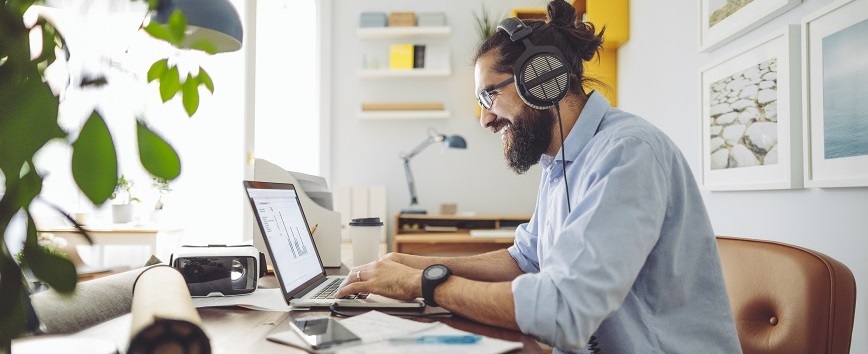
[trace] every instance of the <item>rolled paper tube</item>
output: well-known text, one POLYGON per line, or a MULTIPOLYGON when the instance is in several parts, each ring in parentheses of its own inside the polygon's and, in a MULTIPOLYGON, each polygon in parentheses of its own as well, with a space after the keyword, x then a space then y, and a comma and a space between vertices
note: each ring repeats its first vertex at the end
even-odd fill
POLYGON ((140 274, 133 287, 131 338, 127 354, 160 353, 183 353, 188 354, 211 353, 210 340, 201 328, 201 319, 193 305, 188 288, 181 274, 173 268, 165 265, 159 265, 148 268, 140 274))
POLYGON ((46 334, 67 334, 79 331, 130 312, 132 297, 132 290, 135 280, 145 268, 141 268, 88 281, 77 284, 76 290, 71 296, 60 294, 53 290, 36 293, 31 296, 31 301, 46 334))

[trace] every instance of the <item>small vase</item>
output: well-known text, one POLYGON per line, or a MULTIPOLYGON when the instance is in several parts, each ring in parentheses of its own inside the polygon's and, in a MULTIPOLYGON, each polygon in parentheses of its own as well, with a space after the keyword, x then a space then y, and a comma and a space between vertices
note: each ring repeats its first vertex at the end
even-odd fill
POLYGON ((123 223, 127 223, 132 221, 133 211, 133 206, 130 204, 121 204, 119 205, 112 205, 112 218, 114 223, 118 224, 123 223))

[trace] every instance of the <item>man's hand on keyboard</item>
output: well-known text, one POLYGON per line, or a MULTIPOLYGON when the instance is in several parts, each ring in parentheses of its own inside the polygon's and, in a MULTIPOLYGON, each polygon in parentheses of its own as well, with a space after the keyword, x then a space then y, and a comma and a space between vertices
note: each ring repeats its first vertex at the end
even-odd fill
POLYGON ((372 293, 400 300, 410 300, 421 297, 421 282, 422 270, 409 267, 387 259, 383 259, 353 268, 344 281, 336 296, 338 298, 357 293, 372 293))

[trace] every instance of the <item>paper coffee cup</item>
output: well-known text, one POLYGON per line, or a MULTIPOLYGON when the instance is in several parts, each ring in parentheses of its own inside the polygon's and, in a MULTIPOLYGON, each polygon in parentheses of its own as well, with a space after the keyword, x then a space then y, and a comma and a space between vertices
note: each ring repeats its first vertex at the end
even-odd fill
POLYGON ((366 218, 352 219, 349 224, 350 234, 353 250, 353 261, 354 267, 372 262, 379 258, 379 243, 384 223, 377 217, 374 218, 366 218))

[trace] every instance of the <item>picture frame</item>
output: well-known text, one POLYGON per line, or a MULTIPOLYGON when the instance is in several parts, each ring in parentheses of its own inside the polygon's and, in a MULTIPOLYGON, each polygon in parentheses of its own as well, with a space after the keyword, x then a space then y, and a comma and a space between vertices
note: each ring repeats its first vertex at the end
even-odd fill
POLYGON ((740 6, 736 0, 700 0, 700 43, 699 48, 700 52, 707 52, 715 49, 791 9, 800 4, 803 0, 752 0, 740 6))
POLYGON ((736 52, 730 56, 699 69, 700 93, 702 188, 711 191, 794 189, 803 188, 802 169, 800 50, 799 25, 790 25, 736 52))
POLYGON ((868 106, 864 96, 860 96, 856 87, 868 87, 868 29, 868 0, 840 0, 832 3, 805 17, 802 21, 803 47, 802 51, 803 69, 804 154, 805 158, 804 178, 806 187, 868 187, 868 106))

